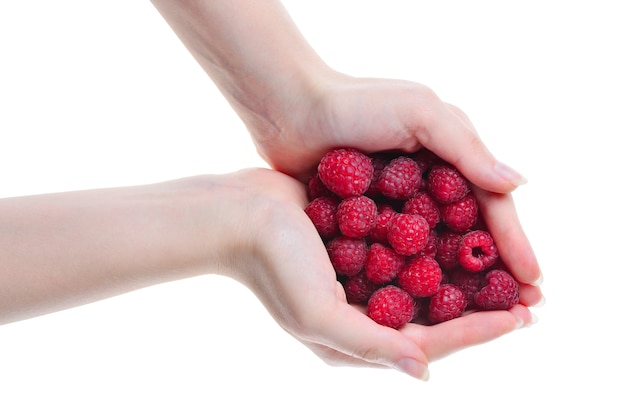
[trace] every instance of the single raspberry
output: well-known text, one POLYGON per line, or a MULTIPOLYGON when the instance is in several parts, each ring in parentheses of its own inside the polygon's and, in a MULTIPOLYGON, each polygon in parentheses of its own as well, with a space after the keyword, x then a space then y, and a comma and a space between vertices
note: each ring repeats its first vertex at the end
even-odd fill
POLYGON ((519 301, 519 284, 510 274, 503 270, 490 270, 485 277, 487 284, 475 296, 474 301, 480 309, 487 310, 506 310, 516 305, 519 301))
POLYGON ((329 258, 337 274, 350 276, 359 272, 364 266, 368 249, 366 241, 363 239, 352 238, 344 236, 337 236, 328 242, 326 246, 329 258))
POLYGON ((318 197, 324 197, 322 196, 331 197, 338 197, 333 193, 324 185, 320 179, 318 174, 316 172, 309 180, 307 186, 307 191, 309 200, 313 200, 318 197))
POLYGON ((418 165, 422 174, 422 178, 420 188, 422 190, 427 190, 427 178, 431 168, 435 165, 445 163, 438 156, 425 148, 423 148, 411 155, 411 157, 418 165))
POLYGON ((384 167, 376 184, 379 191, 385 196, 392 199, 403 200, 412 197, 419 189, 421 182, 421 172, 417 163, 411 158, 404 156, 400 156, 393 159, 384 167))
POLYGON ((480 290, 487 283, 483 274, 470 272, 462 268, 458 268, 448 273, 450 277, 450 282, 459 288, 464 293, 467 303, 466 309, 473 309, 477 307, 474 301, 475 296, 480 290))
POLYGON ((430 257, 435 258, 437 253, 438 233, 435 229, 430 229, 429 236, 427 242, 425 246, 418 254, 419 255, 429 256, 430 257))
POLYGON ((337 221, 336 213, 340 200, 334 197, 318 197, 308 203, 304 210, 313 223, 322 238, 329 238, 339 234, 339 229, 337 221))
POLYGON ((398 286, 405 290, 414 297, 429 297, 436 293, 442 280, 442 271, 439 265, 433 258, 426 256, 418 256, 408 261, 398 274, 397 279, 398 286))
POLYGON ((377 186, 378 181, 382 172, 384 168, 389 162, 389 157, 385 155, 379 154, 373 154, 375 155, 370 155, 371 157, 373 168, 372 180, 368 189, 365 193, 365 195, 375 198, 382 195, 380 191, 377 186))
POLYGON ((428 317, 431 322, 435 324, 454 319, 461 316, 466 307, 467 303, 464 293, 459 288, 452 284, 443 284, 430 299, 428 310, 428 317))
POLYGON ((437 252, 435 258, 442 268, 448 270, 455 268, 459 265, 458 252, 463 236, 459 233, 449 231, 445 231, 440 233, 437 240, 437 252))
POLYGON ((373 292, 379 288, 380 286, 371 281, 365 274, 365 270, 361 270, 359 273, 346 277, 342 284, 346 294, 346 298, 349 303, 358 304, 366 304, 373 292))
POLYGON ((378 243, 374 243, 370 246, 365 263, 365 272, 367 277, 373 282, 377 284, 384 284, 393 280, 404 265, 405 261, 404 256, 398 254, 391 248, 378 243))
POLYGON ((412 214, 417 214, 423 216, 428 222, 430 229, 434 228, 439 223, 441 216, 438 204, 435 201, 427 192, 418 192, 415 196, 409 199, 403 204, 402 211, 403 213, 412 214))
POLYGON ((465 232, 471 229, 476 224, 478 217, 478 204, 476 199, 472 193, 466 194, 466 196, 455 202, 444 205, 441 208, 441 216, 442 220, 451 230, 459 232, 465 232))
POLYGON ((441 164, 432 167, 427 179, 428 189, 431 195, 438 201, 443 204, 448 204, 459 200, 467 195, 470 190, 468 180, 454 167, 449 165, 441 164))
POLYGON ((481 230, 475 230, 467 233, 462 237, 458 252, 459 264, 465 269, 472 272, 480 272, 492 266, 499 257, 497 248, 491 236, 487 231, 481 230))
POLYGON ((396 252, 402 255, 408 256, 416 254, 423 250, 428 241, 430 229, 427 221, 423 216, 401 213, 397 213, 389 222, 388 227, 387 238, 390 244, 396 252))
POLYGON ((354 149, 336 149, 330 151, 323 156, 318 166, 318 174, 322 182, 328 189, 342 198, 354 196, 363 195, 369 187, 372 179, 373 171, 373 167, 371 159, 364 154, 354 149))
POLYGON ((397 329, 410 322, 416 314, 416 304, 412 296, 399 287, 392 285, 387 285, 375 291, 371 296, 368 302, 367 309, 368 316, 381 325, 397 329))
POLYGON ((383 203, 379 203, 378 206, 378 213, 376 221, 374 226, 370 232, 369 238, 371 242, 375 242, 379 243, 388 244, 387 234, 388 232, 388 225, 390 221, 397 213, 395 209, 391 205, 383 203))
POLYGON ((364 196, 357 196, 355 197, 349 197, 340 202, 336 211, 336 217, 339 229, 344 236, 359 238, 367 236, 375 225, 378 214, 378 209, 376 203, 368 197, 364 196))

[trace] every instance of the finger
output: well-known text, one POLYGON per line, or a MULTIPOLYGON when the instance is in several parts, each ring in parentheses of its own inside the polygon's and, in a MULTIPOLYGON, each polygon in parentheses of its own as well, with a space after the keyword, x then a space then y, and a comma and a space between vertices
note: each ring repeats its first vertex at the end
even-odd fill
POLYGON ((542 276, 538 261, 527 237, 522 228, 516 212, 513 199, 510 194, 500 194, 488 192, 475 187, 474 192, 488 229, 492 236, 502 259, 513 275, 520 283, 537 285, 541 282, 542 276))
POLYGON ((350 305, 345 303, 337 303, 331 314, 325 314, 323 318, 315 321, 317 327, 313 329, 313 336, 308 342, 325 346, 342 354, 355 359, 345 363, 358 364, 358 360, 364 361, 372 366, 384 366, 399 370, 419 379, 428 379, 428 360, 417 344, 398 330, 377 324, 367 316, 350 305))
POLYGON ((545 300, 540 288, 534 285, 520 284, 520 304, 527 306, 527 307, 540 306, 545 302, 545 300))
POLYGON ((460 350, 496 339, 514 330, 529 324, 533 321, 532 315, 526 307, 517 305, 508 310, 474 312, 458 318, 431 326, 406 327, 404 331, 407 335, 421 341, 422 348, 429 360, 434 361, 442 358, 460 350))
POLYGON ((368 362, 360 358, 348 355, 322 344, 307 342, 303 342, 312 352, 326 363, 331 366, 368 367, 366 368, 389 369, 386 365, 368 362))
POLYGON ((486 190, 501 193, 510 192, 520 185, 524 184, 526 180, 522 175, 494 157, 481 140, 468 118, 457 108, 442 102, 433 101, 429 110, 420 113, 420 128, 416 134, 419 141, 426 147, 442 158, 455 166, 473 183, 486 190))

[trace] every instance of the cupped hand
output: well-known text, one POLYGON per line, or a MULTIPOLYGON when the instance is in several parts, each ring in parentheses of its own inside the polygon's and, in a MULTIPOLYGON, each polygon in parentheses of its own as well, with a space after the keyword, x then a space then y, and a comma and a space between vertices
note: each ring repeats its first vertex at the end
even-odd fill
MULTIPOLYGON (((455 166, 475 185, 477 197, 489 227, 505 261, 521 284, 538 284, 541 280, 540 267, 517 216, 513 200, 509 193, 525 182, 525 178, 495 158, 485 146, 469 119, 460 109, 443 101, 428 87, 410 81, 348 77, 342 74, 333 73, 315 82, 309 94, 302 94, 289 100, 289 113, 277 118, 274 131, 279 133, 267 136, 251 127, 250 131, 260 154, 274 168, 304 181, 311 175, 320 159, 330 149, 340 147, 353 147, 367 153, 394 150, 410 153, 424 147, 455 166)), ((523 299, 529 306, 537 303, 544 297, 536 286, 525 290, 523 299)))
POLYGON ((434 326, 427 326, 411 323, 398 330, 378 325, 366 315, 364 309, 347 303, 346 296, 330 262, 324 244, 304 210, 307 201, 305 185, 291 177, 272 170, 250 169, 231 174, 229 181, 240 194, 233 212, 247 213, 237 228, 244 236, 228 273, 250 288, 260 300, 280 326, 329 364, 394 368, 420 379, 426 379, 428 363, 458 350, 494 339, 532 321, 530 311, 520 304, 508 311, 474 313, 452 321, 434 326))
POLYGON ((306 179, 324 153, 333 148, 342 147, 353 147, 368 153, 393 150, 403 151, 409 153, 425 147, 455 166, 472 182, 485 190, 502 193, 511 191, 526 180, 521 175, 495 159, 483 143, 467 116, 457 107, 442 101, 429 87, 409 81, 371 78, 355 78, 332 72, 319 77, 306 94, 299 94, 284 100, 285 114, 274 116, 273 131, 250 129, 260 155, 274 168, 300 179, 306 179))

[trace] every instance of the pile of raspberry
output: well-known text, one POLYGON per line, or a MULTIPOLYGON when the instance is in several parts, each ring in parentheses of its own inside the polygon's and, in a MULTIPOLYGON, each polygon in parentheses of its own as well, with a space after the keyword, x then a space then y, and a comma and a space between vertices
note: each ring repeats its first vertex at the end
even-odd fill
POLYGON ((324 242, 338 279, 343 285, 349 303, 367 305, 367 315, 381 325, 398 328, 409 322, 434 324, 454 319, 469 311, 508 309, 519 302, 519 286, 500 259, 496 245, 480 216, 479 207, 468 180, 454 167, 425 149, 409 154, 384 153, 366 154, 356 149, 344 148, 329 151, 320 161, 317 170, 308 183, 309 202, 305 210, 324 242))

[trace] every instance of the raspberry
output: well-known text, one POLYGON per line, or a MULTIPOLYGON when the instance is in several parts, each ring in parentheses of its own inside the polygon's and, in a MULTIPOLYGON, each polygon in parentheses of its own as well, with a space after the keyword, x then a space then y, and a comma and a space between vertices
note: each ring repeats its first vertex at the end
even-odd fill
POLYGON ((462 235, 458 233, 449 231, 444 231, 438 236, 437 243, 437 252, 435 258, 442 268, 449 270, 459 266, 458 252, 462 239, 462 235))
POLYGON ((461 268, 458 268, 450 273, 450 282, 459 288, 464 293, 467 303, 466 309, 476 308, 474 300, 475 295, 480 289, 486 285, 485 277, 480 273, 475 273, 467 271, 461 268))
POLYGON ((317 173, 311 177, 308 182, 307 187, 307 191, 309 200, 314 200, 315 198, 324 196, 331 197, 338 197, 328 189, 321 181, 317 173))
POLYGON ((444 223, 453 231, 464 232, 469 230, 476 224, 478 216, 478 204, 473 194, 469 192, 469 194, 457 201, 449 204, 443 205, 441 209, 441 217, 444 223))
POLYGON ((486 278, 487 284, 475 295, 474 300, 478 307, 485 310, 506 310, 516 305, 519 301, 519 284, 510 274, 503 270, 498 270, 494 269, 487 273, 486 278))
POLYGON ((405 290, 414 297, 429 297, 436 293, 442 280, 442 271, 439 265, 433 258, 426 256, 417 256, 407 262, 398 274, 397 280, 398 286, 405 290))
POLYGON ((405 260, 404 256, 397 254, 393 249, 378 243, 373 243, 370 248, 365 261, 365 274, 371 281, 377 284, 384 284, 389 282, 395 278, 402 267, 404 266, 405 260))
POLYGON ((409 214, 417 214, 423 216, 427 221, 430 228, 434 228, 439 222, 441 217, 438 205, 432 197, 427 192, 418 192, 415 196, 407 200, 402 207, 402 212, 409 214))
POLYGON ((379 288, 380 286, 376 284, 366 277, 364 269, 358 273, 347 277, 343 282, 343 287, 345 291, 347 302, 355 304, 366 304, 373 292, 379 288))
POLYGON ((462 267, 471 272, 480 272, 492 266, 498 258, 498 250, 491 236, 487 231, 479 230, 475 230, 467 233, 462 237, 458 252, 459 262, 462 267))
POLYGON ((309 202, 309 204, 304 208, 305 212, 311 220, 322 238, 329 238, 334 236, 339 233, 339 229, 337 221, 336 213, 339 202, 338 198, 330 197, 318 197, 309 202))
POLYGON ((412 158, 418 165, 422 174, 422 177, 420 186, 420 190, 427 190, 427 179, 431 168, 436 164, 443 163, 441 159, 433 153, 427 149, 423 148, 411 156, 412 158))
POLYGON ((412 296, 399 287, 392 285, 387 285, 375 291, 371 296, 368 302, 367 309, 367 315, 377 323, 392 328, 399 328, 411 321, 416 314, 416 304, 412 296))
POLYGON ((391 205, 382 203, 378 205, 378 213, 375 225, 371 231, 369 237, 370 241, 379 243, 388 244, 387 234, 388 232, 388 225, 390 221, 397 213, 391 205))
POLYGON ((455 168, 449 165, 437 165, 432 167, 427 179, 427 184, 430 194, 438 201, 443 204, 448 204, 459 200, 467 195, 470 191, 468 182, 462 174, 455 168))
POLYGON ((404 156, 400 156, 393 159, 384 167, 376 184, 379 191, 385 196, 392 199, 406 199, 412 197, 419 189, 421 182, 421 172, 417 163, 411 158, 404 156))
POLYGON ((318 166, 318 174, 322 182, 328 189, 342 198, 363 195, 368 189, 371 183, 373 172, 373 166, 372 161, 369 157, 358 151, 353 149, 336 149, 328 152, 321 160, 318 166))
POLYGON ((428 223, 424 217, 417 215, 398 213, 389 221, 387 236, 389 243, 397 253, 407 256, 416 254, 425 248, 428 240, 430 230, 428 223))
POLYGON ((459 288, 452 284, 445 284, 440 287, 430 300, 428 310, 428 318, 433 323, 439 323, 453 319, 461 316, 466 307, 467 303, 464 293, 459 288))
POLYGON ((419 253, 419 255, 429 256, 430 257, 435 258, 437 253, 437 249, 438 235, 437 231, 435 229, 431 229, 429 235, 427 242, 424 248, 419 253))
POLYGON ((336 272, 341 275, 354 275, 360 271, 364 266, 368 249, 367 244, 364 239, 359 239, 342 236, 337 236, 328 242, 326 246, 329 258, 336 272))
POLYGON ((370 197, 380 197, 381 193, 377 186, 377 184, 383 169, 389 162, 389 158, 379 154, 371 156, 373 168, 372 180, 368 189, 364 194, 370 197))
POLYGON ((336 212, 336 216, 339 229, 344 236, 359 238, 367 236, 375 225, 378 214, 377 205, 373 200, 365 196, 348 197, 339 203, 336 212))

